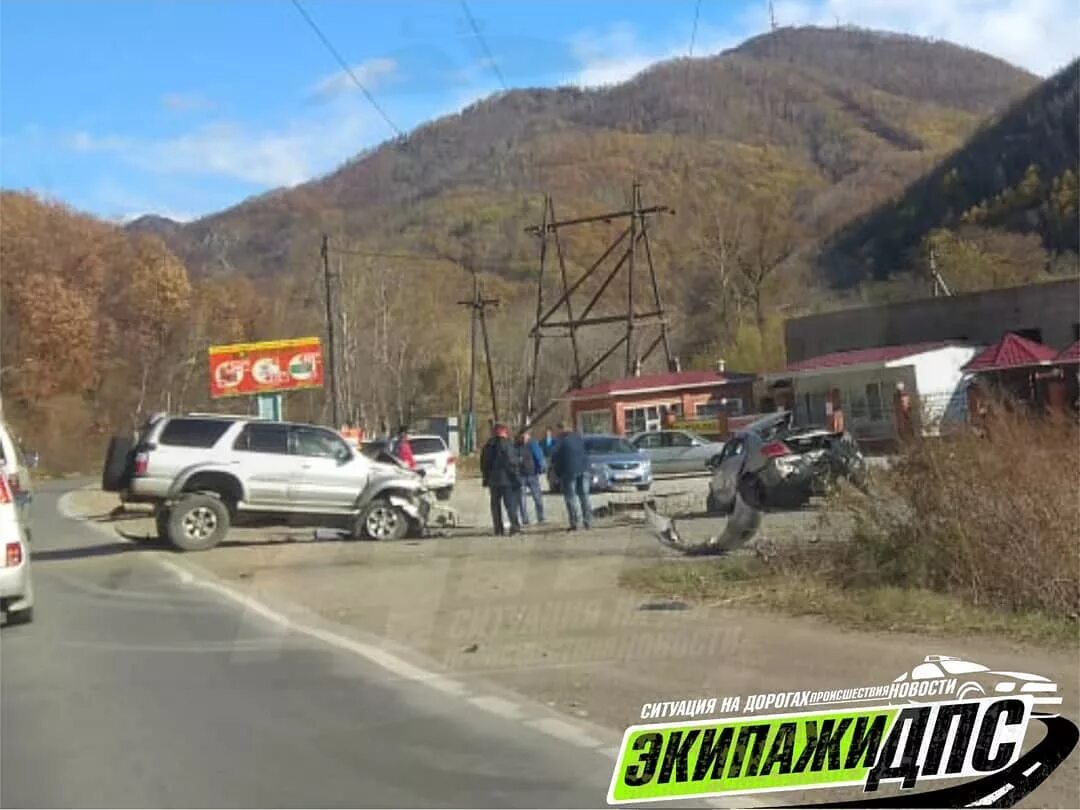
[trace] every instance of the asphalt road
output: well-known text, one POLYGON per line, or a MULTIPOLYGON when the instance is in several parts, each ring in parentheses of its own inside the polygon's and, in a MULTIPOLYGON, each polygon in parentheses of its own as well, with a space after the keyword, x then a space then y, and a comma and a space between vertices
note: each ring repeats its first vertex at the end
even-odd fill
POLYGON ((231 601, 180 579, 129 545, 112 543, 88 526, 58 515, 57 503, 63 484, 41 486, 36 497, 33 560, 37 606, 34 624, 0 630, 0 805, 27 807, 310 807, 314 806, 603 807, 612 765, 610 759, 412 682, 403 682, 378 666, 300 634, 289 634, 231 601))

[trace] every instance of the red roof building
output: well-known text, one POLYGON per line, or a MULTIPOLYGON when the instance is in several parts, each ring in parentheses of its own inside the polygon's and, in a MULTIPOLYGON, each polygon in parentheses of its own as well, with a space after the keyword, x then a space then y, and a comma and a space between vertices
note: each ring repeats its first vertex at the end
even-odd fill
POLYGON ((1080 363, 1080 339, 1063 350, 1054 358, 1054 362, 1058 364, 1067 363, 1080 363))
POLYGON ((572 421, 582 433, 612 433, 628 435, 647 430, 658 430, 668 414, 680 419, 698 419, 726 414, 736 416, 752 409, 754 375, 730 372, 690 370, 652 374, 610 380, 570 392, 564 397, 570 404, 572 421))
POLYGON ((1012 333, 1007 333, 1001 340, 983 350, 964 366, 964 371, 968 373, 1003 371, 1050 364, 1054 361, 1057 354, 1052 348, 1012 333))

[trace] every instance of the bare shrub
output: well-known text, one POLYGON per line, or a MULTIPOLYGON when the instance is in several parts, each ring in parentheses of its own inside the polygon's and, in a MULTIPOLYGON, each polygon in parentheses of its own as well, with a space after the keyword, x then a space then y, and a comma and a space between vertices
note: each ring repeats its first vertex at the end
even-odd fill
POLYGON ((853 541, 820 547, 814 555, 800 555, 804 564, 813 559, 818 572, 833 584, 846 587, 889 586, 921 588, 955 595, 974 605, 1012 611, 1037 610, 1068 617, 1080 616, 1080 545, 1077 534, 1080 503, 1080 434, 1075 420, 1061 417, 1034 417, 1017 410, 999 409, 988 430, 965 430, 945 438, 920 440, 908 446, 892 470, 878 476, 872 497, 848 490, 831 500, 826 513, 846 515, 854 523, 853 541))

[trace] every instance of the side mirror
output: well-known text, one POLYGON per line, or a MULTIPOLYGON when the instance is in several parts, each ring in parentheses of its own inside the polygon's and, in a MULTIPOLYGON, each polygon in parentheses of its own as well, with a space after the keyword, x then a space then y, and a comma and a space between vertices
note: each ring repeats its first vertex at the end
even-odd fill
POLYGON ((40 460, 39 455, 35 450, 30 452, 26 453, 26 462, 28 467, 32 469, 37 468, 40 460))
POLYGON ((337 452, 336 457, 339 464, 344 464, 351 460, 353 454, 346 448, 342 448, 337 452))

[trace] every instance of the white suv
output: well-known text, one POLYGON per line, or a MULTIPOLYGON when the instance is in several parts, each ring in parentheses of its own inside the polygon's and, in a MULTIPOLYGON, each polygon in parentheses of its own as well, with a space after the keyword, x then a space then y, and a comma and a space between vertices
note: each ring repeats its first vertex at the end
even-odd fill
POLYGON ((418 468, 424 471, 424 481, 440 500, 448 500, 456 483, 456 458, 450 451, 442 437, 437 435, 409 435, 408 439, 418 468))
POLYGON ((120 493, 123 501, 155 504, 159 535, 185 551, 209 549, 223 540, 232 521, 247 514, 257 514, 261 520, 294 524, 344 523, 354 535, 379 540, 401 539, 410 529, 423 531, 431 507, 423 477, 389 461, 372 460, 357 451, 335 431, 312 425, 206 414, 160 416, 148 422, 136 440, 114 436, 107 453, 102 480, 103 489, 120 493))

